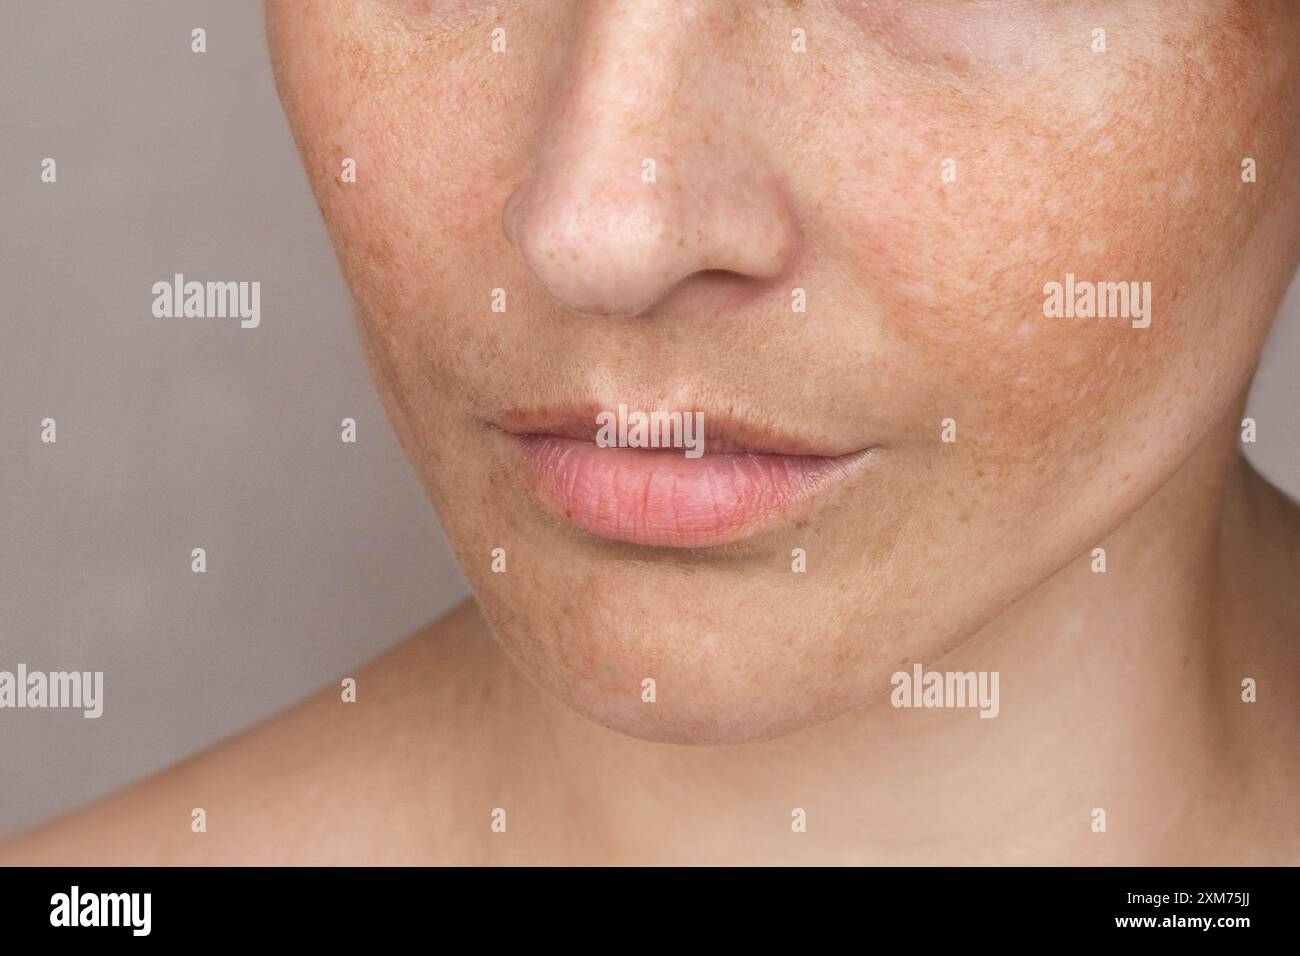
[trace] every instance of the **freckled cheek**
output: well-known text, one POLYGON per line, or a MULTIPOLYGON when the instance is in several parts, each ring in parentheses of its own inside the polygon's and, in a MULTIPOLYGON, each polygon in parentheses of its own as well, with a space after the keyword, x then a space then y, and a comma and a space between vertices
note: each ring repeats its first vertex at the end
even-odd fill
POLYGON ((1034 443, 1072 432, 1080 440, 1123 413, 1131 398, 1152 388, 1196 335, 1186 316, 1162 312, 1177 276, 1168 264, 1177 258, 1176 249, 1147 247, 1148 228, 1118 207, 1101 209, 1086 195, 1060 196, 1048 204, 1041 184, 1030 183, 1024 192, 995 194, 970 184, 944 197, 939 186, 896 188, 867 208, 841 211, 846 233, 854 233, 853 267, 878 311, 884 339, 903 369, 934 402, 934 411, 966 418, 1002 456, 1022 457, 1034 443), (1056 318, 1043 315, 1045 282, 1063 282, 1068 271, 1090 281, 1153 281, 1154 327, 1136 330, 1126 318, 1056 318), (1051 205, 1061 211, 1050 224, 1031 212, 1051 205))
POLYGON ((356 184, 341 185, 336 174, 337 158, 315 164, 320 171, 314 184, 352 292, 364 310, 402 319, 401 327, 413 334, 433 334, 450 323, 468 322, 488 309, 491 289, 511 285, 508 271, 493 272, 489 265, 502 265, 501 248, 505 242, 500 219, 510 185, 482 159, 493 151, 488 141, 448 140, 413 123, 402 137, 394 136, 384 116, 409 116, 419 112, 401 100, 383 100, 354 115, 336 135, 338 142, 360 143, 356 184))
POLYGON ((336 229, 344 236, 346 255, 357 260, 352 266, 371 273, 392 292, 423 294, 433 288, 443 293, 463 287, 468 277, 485 270, 482 255, 486 237, 501 230, 498 214, 492 215, 493 201, 473 186, 440 177, 434 169, 422 176, 407 175, 405 168, 386 159, 371 166, 376 184, 355 190, 338 212, 336 229))

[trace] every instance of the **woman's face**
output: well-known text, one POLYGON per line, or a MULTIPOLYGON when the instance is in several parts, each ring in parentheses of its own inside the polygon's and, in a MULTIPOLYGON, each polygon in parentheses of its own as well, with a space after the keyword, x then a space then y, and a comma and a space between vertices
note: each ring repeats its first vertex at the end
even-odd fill
POLYGON ((583 0, 270 0, 267 20, 282 98, 352 293, 372 369, 392 421, 496 636, 520 668, 577 710, 630 735, 682 742, 742 741, 789 732, 889 693, 892 672, 934 662, 1071 561, 1083 560, 1217 429, 1227 435, 1300 246, 1300 7, 1283 0, 843 0, 583 0), (597 447, 597 411, 702 412, 704 453, 597 447), (1084 317, 1089 283, 1100 287, 1099 317, 1084 317))

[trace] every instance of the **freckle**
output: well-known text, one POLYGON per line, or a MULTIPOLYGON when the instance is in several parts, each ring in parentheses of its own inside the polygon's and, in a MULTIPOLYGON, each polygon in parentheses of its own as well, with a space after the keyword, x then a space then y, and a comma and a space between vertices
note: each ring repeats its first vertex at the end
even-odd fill
POLYGON ((679 249, 685 246, 685 238, 679 238, 676 244, 679 249))
POLYGON ((966 513, 959 514, 959 523, 968 523, 970 519, 970 515, 966 513))

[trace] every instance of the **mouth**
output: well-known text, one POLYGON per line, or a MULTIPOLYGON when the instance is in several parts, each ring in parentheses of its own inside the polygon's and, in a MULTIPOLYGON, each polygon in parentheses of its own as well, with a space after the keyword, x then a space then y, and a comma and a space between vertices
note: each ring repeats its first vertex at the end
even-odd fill
MULTIPOLYGON (((545 506, 580 529, 601 538, 645 546, 687 548, 722 546, 749 538, 780 524, 808 517, 846 479, 860 472, 878 457, 879 445, 855 447, 708 412, 681 411, 680 420, 692 419, 702 425, 699 435, 687 435, 686 447, 645 447, 645 432, 638 448, 636 429, 601 428, 602 409, 594 405, 573 409, 514 411, 498 426, 521 453, 522 473, 545 506)), ((650 436, 667 437, 672 430, 666 427, 650 436)), ((602 421, 610 426, 615 404, 602 421)))

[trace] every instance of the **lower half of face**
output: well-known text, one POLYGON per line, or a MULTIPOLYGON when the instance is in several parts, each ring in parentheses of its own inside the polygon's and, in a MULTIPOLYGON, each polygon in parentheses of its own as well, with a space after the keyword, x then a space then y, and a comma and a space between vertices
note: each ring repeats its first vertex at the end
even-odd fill
POLYGON ((834 716, 888 692, 892 672, 937 659, 1103 537, 1163 484, 1240 399, 1297 254, 1297 14, 1281 3, 830 3, 792 5, 621 3, 502 4, 495 17, 462 3, 298 4, 273 2, 268 21, 285 105, 353 293, 376 383, 495 635, 521 668, 576 709, 627 734, 688 743, 769 738, 834 716), (657 413, 663 447, 652 449, 636 415, 657 413))

